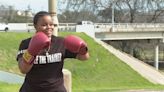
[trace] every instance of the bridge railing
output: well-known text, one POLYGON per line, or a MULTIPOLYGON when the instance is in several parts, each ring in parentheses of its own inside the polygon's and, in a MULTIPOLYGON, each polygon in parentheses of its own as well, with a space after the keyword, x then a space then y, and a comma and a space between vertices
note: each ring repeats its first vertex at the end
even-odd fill
POLYGON ((58 26, 59 30, 60 31, 76 31, 76 23, 59 23, 59 28, 58 26))
POLYGON ((101 23, 97 24, 96 23, 95 28, 98 28, 102 30, 100 31, 110 31, 113 32, 111 31, 117 32, 121 32, 119 31, 123 32, 136 31, 164 31, 164 23, 115 23, 114 25, 110 23, 108 23, 102 24, 104 23, 100 24, 101 23))

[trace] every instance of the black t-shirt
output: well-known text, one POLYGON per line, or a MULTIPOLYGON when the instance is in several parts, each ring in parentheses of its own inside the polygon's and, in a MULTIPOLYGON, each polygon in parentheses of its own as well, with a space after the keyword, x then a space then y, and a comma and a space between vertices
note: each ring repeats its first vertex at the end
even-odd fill
MULTIPOLYGON (((37 55, 32 68, 26 75, 25 78, 25 80, 20 90, 20 92, 66 92, 65 87, 64 89, 63 79, 63 75, 62 71, 65 57, 66 58, 75 58, 76 56, 76 54, 74 53, 72 53, 66 49, 65 48, 63 43, 64 39, 65 38, 52 36, 51 41, 51 45, 49 51, 46 50, 41 53, 42 54, 37 55), (45 53, 48 52, 47 54, 45 53)), ((32 38, 27 38, 29 39, 26 39, 21 42, 17 56, 17 61, 18 59, 18 58, 22 57, 23 53, 27 50, 29 43, 31 39, 32 38)))

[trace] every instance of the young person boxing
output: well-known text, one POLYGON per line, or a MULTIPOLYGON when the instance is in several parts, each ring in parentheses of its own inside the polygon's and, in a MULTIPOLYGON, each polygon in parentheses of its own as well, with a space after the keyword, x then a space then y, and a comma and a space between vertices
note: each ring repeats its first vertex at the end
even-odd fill
POLYGON ((20 92, 66 92, 63 81, 63 75, 62 71, 64 63, 64 59, 67 58, 74 58, 83 61, 88 59, 89 57, 88 49, 87 45, 84 40, 76 36, 72 35, 70 35, 64 38, 63 37, 59 37, 52 35, 55 28, 56 26, 57 28, 57 23, 53 23, 52 17, 51 17, 49 13, 44 11, 40 11, 34 16, 33 23, 36 30, 36 32, 32 37, 25 39, 20 43, 18 52, 17 57, 18 64, 20 71, 24 74, 26 74, 24 82, 20 89, 20 92))

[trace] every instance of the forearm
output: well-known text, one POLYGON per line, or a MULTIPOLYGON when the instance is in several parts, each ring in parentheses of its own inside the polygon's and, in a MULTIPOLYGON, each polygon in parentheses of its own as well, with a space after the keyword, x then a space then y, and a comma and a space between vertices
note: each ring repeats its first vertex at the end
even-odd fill
POLYGON ((82 55, 81 54, 77 54, 76 58, 79 60, 84 61, 88 59, 89 59, 89 53, 87 52, 86 54, 82 55))
POLYGON ((31 69, 33 65, 34 64, 29 64, 22 60, 24 59, 20 58, 18 61, 19 63, 18 64, 20 72, 24 74, 28 73, 31 69))
POLYGON ((29 42, 27 50, 23 51, 25 52, 21 54, 23 54, 21 58, 20 56, 18 60, 20 62, 18 63, 20 71, 25 74, 29 72, 31 69, 33 65, 33 63, 35 59, 35 58, 40 52, 42 50, 49 47, 50 43, 50 40, 47 35, 43 32, 37 32, 30 40, 30 42, 29 42))

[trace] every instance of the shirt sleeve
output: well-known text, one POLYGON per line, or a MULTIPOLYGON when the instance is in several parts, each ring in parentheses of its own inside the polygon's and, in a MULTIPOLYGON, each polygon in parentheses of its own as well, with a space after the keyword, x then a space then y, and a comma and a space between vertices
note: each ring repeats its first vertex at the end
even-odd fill
POLYGON ((19 58, 22 57, 23 53, 25 52, 27 48, 25 46, 24 41, 20 41, 22 42, 20 43, 18 51, 16 57, 17 62, 19 58))
POLYGON ((77 54, 78 53, 73 53, 66 49, 65 54, 65 58, 76 58, 77 54))

